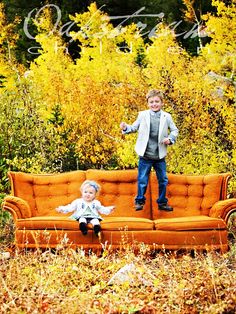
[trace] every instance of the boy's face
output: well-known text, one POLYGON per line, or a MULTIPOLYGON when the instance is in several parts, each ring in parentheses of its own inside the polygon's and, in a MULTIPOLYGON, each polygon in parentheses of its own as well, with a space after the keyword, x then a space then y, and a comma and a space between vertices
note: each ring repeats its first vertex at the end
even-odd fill
POLYGON ((94 187, 87 185, 85 186, 84 187, 82 191, 82 197, 84 201, 89 202, 90 202, 94 200, 96 195, 96 191, 94 187))
POLYGON ((162 108, 163 104, 163 103, 160 97, 158 96, 152 96, 154 97, 149 97, 148 100, 148 106, 152 111, 156 112, 160 110, 162 108))

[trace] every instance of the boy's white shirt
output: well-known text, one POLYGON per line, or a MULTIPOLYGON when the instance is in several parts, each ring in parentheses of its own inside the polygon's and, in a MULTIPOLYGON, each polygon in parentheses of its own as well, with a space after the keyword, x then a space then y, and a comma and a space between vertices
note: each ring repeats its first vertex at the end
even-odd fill
POLYGON ((75 200, 71 203, 67 205, 63 206, 59 206, 58 208, 60 212, 67 213, 74 211, 74 213, 68 217, 72 219, 76 219, 80 218, 87 209, 89 207, 94 216, 94 217, 91 218, 97 218, 102 219, 102 218, 99 214, 99 213, 109 215, 112 210, 115 207, 111 206, 102 206, 99 200, 94 200, 91 202, 87 202, 85 201, 81 198, 75 200))
MULTIPOLYGON (((131 125, 127 125, 127 129, 121 133, 125 134, 132 133, 138 131, 138 137, 136 143, 135 149, 136 153, 140 156, 144 156, 149 138, 150 128, 150 109, 139 112, 138 116, 135 122, 131 125)), ((167 145, 162 142, 165 138, 170 138, 174 144, 178 135, 178 129, 175 124, 170 114, 160 109, 161 114, 160 118, 159 135, 158 139, 159 157, 161 159, 165 157, 167 153, 167 145)))

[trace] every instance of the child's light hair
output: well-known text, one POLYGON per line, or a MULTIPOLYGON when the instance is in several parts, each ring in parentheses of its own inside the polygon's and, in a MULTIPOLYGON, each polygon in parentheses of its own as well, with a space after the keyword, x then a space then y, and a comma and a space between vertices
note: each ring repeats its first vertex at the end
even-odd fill
POLYGON ((81 193, 86 186, 90 186, 94 188, 97 194, 99 192, 101 188, 99 184, 94 181, 90 180, 85 180, 82 184, 80 188, 81 193))
POLYGON ((161 100, 163 103, 164 96, 163 92, 159 91, 161 90, 154 89, 152 90, 150 90, 146 95, 146 100, 148 101, 149 98, 152 97, 158 96, 161 100))

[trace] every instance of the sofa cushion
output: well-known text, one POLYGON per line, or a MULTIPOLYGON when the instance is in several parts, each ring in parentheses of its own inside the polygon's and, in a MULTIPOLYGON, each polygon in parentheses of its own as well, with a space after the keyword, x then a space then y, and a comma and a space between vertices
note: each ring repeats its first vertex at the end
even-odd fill
POLYGON ((154 224, 152 220, 147 219, 143 218, 129 217, 106 217, 101 223, 102 230, 125 230, 129 231, 134 230, 144 230, 142 231, 149 230, 153 230, 154 228, 154 224))
MULTIPOLYGON (((146 196, 147 200, 143 210, 139 211, 135 211, 134 206, 134 201, 137 191, 137 170, 95 170, 91 169, 86 171, 86 178, 89 180, 94 180, 101 185, 101 189, 100 193, 98 197, 102 204, 106 206, 115 205, 115 209, 110 216, 115 217, 135 217, 151 219, 150 196, 150 189, 147 189, 146 196)), ((104 218, 107 216, 103 216, 104 218)))
POLYGON ((158 219, 154 221, 155 227, 155 229, 159 230, 174 231, 202 230, 221 229, 227 229, 226 224, 224 220, 218 218, 214 218, 202 215, 200 216, 182 217, 174 218, 158 219))
POLYGON ((35 217, 23 219, 18 219, 16 222, 16 228, 19 230, 27 229, 34 230, 45 230, 43 229, 52 230, 78 230, 79 228, 79 223, 75 220, 69 218, 65 216, 37 216, 35 217))
MULTIPOLYGON (((50 230, 79 230, 79 223, 72 219, 65 217, 47 216, 38 216, 30 218, 22 219, 18 219, 16 222, 16 226, 18 230, 45 230, 43 229, 50 230)), ((100 223, 103 230, 154 230, 154 224, 152 220, 147 219, 143 218, 127 217, 108 217, 100 223)), ((88 226, 91 228, 91 225, 88 226)))

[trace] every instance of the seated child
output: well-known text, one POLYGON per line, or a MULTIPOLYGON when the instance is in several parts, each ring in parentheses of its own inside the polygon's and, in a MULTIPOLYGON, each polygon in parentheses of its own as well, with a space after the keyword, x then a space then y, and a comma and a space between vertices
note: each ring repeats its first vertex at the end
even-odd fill
POLYGON ((56 210, 63 213, 74 212, 69 218, 77 220, 79 223, 79 227, 83 235, 86 235, 88 231, 87 224, 89 223, 93 225, 94 232, 96 236, 99 236, 101 228, 100 223, 102 218, 99 213, 108 215, 114 210, 114 206, 108 206, 106 207, 101 205, 100 201, 96 200, 96 194, 100 191, 100 186, 94 181, 87 180, 82 183, 80 190, 82 194, 82 197, 73 201, 72 203, 65 206, 59 206, 56 210))

